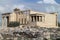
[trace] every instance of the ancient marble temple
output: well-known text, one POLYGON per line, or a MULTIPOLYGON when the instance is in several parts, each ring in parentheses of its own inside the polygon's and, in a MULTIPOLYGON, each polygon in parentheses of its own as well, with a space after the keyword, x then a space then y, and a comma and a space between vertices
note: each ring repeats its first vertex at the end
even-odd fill
MULTIPOLYGON (((44 12, 37 12, 37 11, 33 11, 33 10, 20 10, 21 9, 16 8, 11 12, 10 13, 4 13, 2 14, 2 27, 6 28, 5 27, 8 27, 8 25, 10 22, 16 22, 17 21, 17 22, 20 22, 20 25, 19 28, 23 28, 24 30, 22 30, 27 32, 27 29, 29 29, 29 32, 31 32, 31 30, 30 29, 32 29, 33 28, 34 29, 34 28, 38 28, 37 30, 40 30, 38 32, 39 33, 38 35, 40 36, 36 38, 35 39, 34 38, 33 39, 30 38, 29 40, 33 40, 34 39, 34 40, 40 40, 41 39, 41 40, 45 38, 47 39, 50 39, 50 38, 55 40, 56 38, 59 37, 60 33, 59 33, 60 31, 57 31, 57 28, 58 28, 58 22, 57 22, 57 13, 56 12, 53 12, 53 13, 44 13, 44 12), (24 27, 27 27, 27 29, 26 28, 24 29, 24 27), (28 28, 29 26, 30 28, 28 28), (26 29, 26 30, 25 29, 26 29), (58 35, 59 34, 59 35, 58 35)), ((21 40, 27 39, 24 37, 21 40)), ((35 32, 37 32, 37 31, 34 32, 33 30, 32 33, 34 33, 35 34, 35 32)), ((30 34, 27 34, 30 35, 30 34)), ((28 40, 28 39, 27 40, 28 40)))
POLYGON ((13 22, 15 21, 20 22, 20 27, 22 28, 24 26, 37 27, 41 27, 54 28, 58 27, 57 18, 57 13, 56 12, 50 13, 39 12, 31 10, 23 10, 23 11, 17 8, 15 8, 12 12, 8 13, 3 13, 2 16, 2 27, 7 27, 7 26, 9 23, 10 22, 14 21, 13 22))

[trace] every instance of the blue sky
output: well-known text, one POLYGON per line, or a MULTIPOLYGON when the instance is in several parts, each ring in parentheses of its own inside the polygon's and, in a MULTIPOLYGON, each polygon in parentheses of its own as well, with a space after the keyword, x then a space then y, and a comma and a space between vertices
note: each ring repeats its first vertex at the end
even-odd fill
POLYGON ((13 12, 11 11, 15 8, 20 8, 22 10, 28 9, 37 11, 44 12, 58 12, 58 20, 60 20, 60 0, 0 0, 0 23, 1 21, 1 14, 5 12, 13 12))
POLYGON ((41 10, 44 11, 44 9, 45 9, 47 12, 48 8, 46 9, 44 8, 44 4, 46 7, 46 3, 47 4, 50 4, 48 5, 47 6, 54 5, 59 5, 60 4, 60 0, 0 0, 0 12, 9 12, 13 9, 17 7, 21 9, 26 9, 39 10, 39 8, 41 12, 41 10), (42 8, 41 9, 41 7, 42 7, 42 8), (35 9, 36 8, 38 9, 35 9))
MULTIPOLYGON (((29 9, 36 10, 43 11, 47 10, 46 11, 50 8, 44 8, 44 5, 47 6, 54 5, 58 5, 59 7, 60 1, 60 0, 0 0, 0 12, 8 12, 13 11, 11 10, 17 7, 21 9, 29 9), (49 5, 45 5, 47 4, 49 4, 49 5), (41 9, 41 7, 42 7, 42 8, 41 9), (41 10, 39 10, 39 9, 40 9, 41 10)), ((52 8, 53 8, 53 7, 52 6, 52 8)))

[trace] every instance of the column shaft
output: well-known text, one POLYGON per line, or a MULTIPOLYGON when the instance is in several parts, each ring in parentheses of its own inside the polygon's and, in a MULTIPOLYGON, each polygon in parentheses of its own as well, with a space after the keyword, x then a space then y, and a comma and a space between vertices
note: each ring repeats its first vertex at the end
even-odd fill
POLYGON ((2 27, 4 27, 4 17, 2 17, 2 27))

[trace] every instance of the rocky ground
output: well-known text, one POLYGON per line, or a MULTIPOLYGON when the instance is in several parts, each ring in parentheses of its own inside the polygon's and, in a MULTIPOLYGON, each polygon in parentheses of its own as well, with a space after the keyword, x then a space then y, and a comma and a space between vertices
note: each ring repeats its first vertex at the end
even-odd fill
POLYGON ((30 38, 32 40, 32 39, 36 40, 42 39, 41 40, 45 38, 46 39, 53 39, 60 38, 60 28, 25 28, 21 29, 17 27, 18 28, 5 28, 4 30, 4 28, 0 30, 0 39, 10 39, 19 38, 17 39, 22 38, 22 39, 23 40, 24 37, 24 39, 27 38, 27 39, 30 38), (34 39, 34 38, 35 38, 36 39, 34 39))

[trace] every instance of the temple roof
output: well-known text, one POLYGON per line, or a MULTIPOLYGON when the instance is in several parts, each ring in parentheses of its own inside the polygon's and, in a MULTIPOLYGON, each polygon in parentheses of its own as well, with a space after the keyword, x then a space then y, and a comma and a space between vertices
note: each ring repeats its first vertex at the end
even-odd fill
POLYGON ((8 15, 12 13, 3 13, 5 14, 1 14, 4 15, 8 15))

